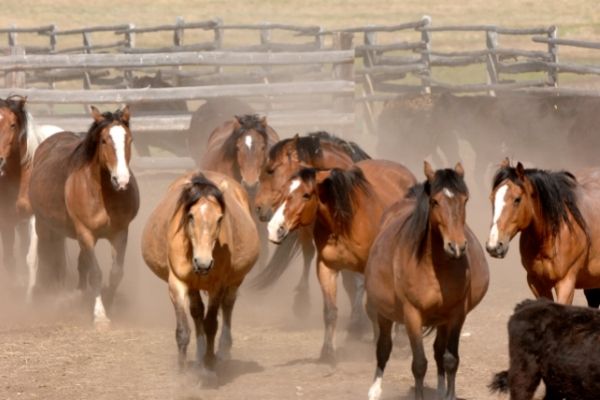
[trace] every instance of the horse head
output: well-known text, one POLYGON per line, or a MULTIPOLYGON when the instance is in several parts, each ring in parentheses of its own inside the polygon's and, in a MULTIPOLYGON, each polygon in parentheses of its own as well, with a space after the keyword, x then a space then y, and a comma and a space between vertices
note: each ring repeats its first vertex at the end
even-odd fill
POLYGON ((181 212, 179 229, 184 229, 185 236, 191 248, 191 263, 194 272, 201 275, 207 274, 214 266, 213 250, 220 234, 221 222, 225 213, 225 204, 223 192, 226 188, 227 182, 223 181, 219 187, 206 178, 203 174, 199 173, 193 177, 189 183, 184 187, 180 196, 177 209, 181 212))
POLYGON ((91 106, 91 112, 94 122, 88 133, 89 140, 94 142, 98 156, 98 160, 102 168, 106 170, 110 173, 110 180, 113 187, 116 191, 127 190, 131 175, 129 168, 129 164, 131 157, 131 152, 132 136, 129 127, 130 116, 129 107, 127 106, 113 113, 100 113, 96 107, 91 106))
POLYGON ((508 252, 510 240, 521 230, 528 226, 533 216, 531 195, 533 188, 526 178, 524 166, 519 162, 516 167, 511 167, 508 159, 504 159, 496 175, 492 191, 490 195, 493 215, 489 236, 486 245, 486 250, 492 257, 503 258, 508 252))
POLYGON ((20 157, 19 152, 19 145, 21 138, 21 133, 26 127, 26 117, 25 108, 26 98, 19 96, 12 96, 4 100, 0 99, 0 176, 6 175, 6 166, 10 157, 20 157))
POLYGON ((235 160, 238 167, 242 183, 247 189, 252 190, 258 185, 259 177, 261 171, 266 162, 269 143, 267 132, 268 127, 266 117, 260 118, 256 115, 235 116, 233 123, 233 131, 230 143, 226 144, 226 148, 231 147, 231 153, 235 152, 235 160))
POLYGON ((460 258, 465 254, 467 243, 465 231, 466 219, 466 203, 468 199, 468 190, 464 181, 464 170, 461 163, 457 163, 454 169, 443 169, 435 171, 426 160, 424 166, 424 172, 427 179, 425 190, 429 192, 429 225, 433 231, 438 231, 442 239, 444 251, 453 258, 460 258))

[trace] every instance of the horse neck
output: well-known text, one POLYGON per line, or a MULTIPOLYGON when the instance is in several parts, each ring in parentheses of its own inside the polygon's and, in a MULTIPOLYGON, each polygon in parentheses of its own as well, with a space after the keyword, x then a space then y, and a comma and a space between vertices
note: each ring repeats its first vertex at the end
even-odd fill
POLYGON ((368 198, 360 189, 356 188, 352 194, 354 203, 352 221, 347 232, 341 231, 334 217, 334 210, 332 206, 320 198, 319 201, 317 216, 317 223, 331 234, 350 238, 358 231, 364 232, 367 227, 363 226, 356 228, 356 224, 358 219, 365 220, 374 218, 377 220, 381 215, 383 208, 379 208, 379 203, 372 196, 368 198), (364 213, 365 219, 360 218, 364 213))
POLYGON ((322 142, 321 145, 322 157, 316 160, 313 167, 319 169, 344 168, 350 168, 354 163, 349 155, 344 151, 337 146, 326 142, 322 142))

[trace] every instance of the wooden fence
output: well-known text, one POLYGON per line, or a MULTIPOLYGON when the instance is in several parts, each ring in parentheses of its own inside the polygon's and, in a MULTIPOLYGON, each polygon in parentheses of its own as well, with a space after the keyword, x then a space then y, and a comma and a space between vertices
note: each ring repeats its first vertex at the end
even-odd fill
MULTIPOLYGON (((0 30, 8 39, 8 47, 3 49, 5 56, 0 58, 0 75, 4 74, 5 89, 0 90, 0 97, 13 93, 26 94, 30 102, 48 104, 50 113, 44 119, 82 126, 86 118, 80 115, 70 119, 56 111, 56 106, 63 103, 77 104, 193 100, 224 96, 246 97, 281 127, 302 130, 336 127, 340 130, 350 130, 355 121, 355 110, 362 114, 368 131, 375 133, 377 110, 381 102, 405 93, 428 93, 441 91, 498 95, 507 91, 515 92, 588 95, 599 96, 600 91, 560 84, 562 74, 600 75, 600 59, 595 61, 595 52, 590 53, 595 66, 559 60, 559 48, 600 49, 600 43, 559 38, 557 26, 515 29, 488 25, 451 26, 434 26, 428 16, 417 21, 387 26, 366 26, 326 31, 320 26, 301 26, 267 23, 247 25, 226 24, 219 19, 187 23, 180 17, 172 24, 150 27, 138 27, 133 24, 93 27, 60 31, 54 24, 30 29, 13 27, 0 30), (445 50, 435 41, 442 36, 447 43, 452 34, 466 32, 481 34, 481 42, 472 49, 445 50), (159 73, 172 84, 172 88, 129 88, 134 77, 159 73), (459 75, 471 75, 472 68, 480 68, 484 73, 479 80, 457 83, 455 79, 440 78, 439 71, 453 71, 459 75), (513 38, 522 38, 518 45, 511 45, 513 38), (27 41, 31 36, 37 37, 38 43, 27 41)), ((138 130, 150 130, 170 124, 184 130, 189 124, 189 115, 147 117, 133 122, 138 130)))

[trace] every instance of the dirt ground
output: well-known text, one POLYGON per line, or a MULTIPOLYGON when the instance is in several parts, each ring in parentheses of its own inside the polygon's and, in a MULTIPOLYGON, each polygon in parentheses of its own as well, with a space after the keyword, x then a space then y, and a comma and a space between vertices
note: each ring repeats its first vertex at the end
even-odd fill
MULTIPOLYGON (((23 284, 7 281, 4 270, 0 273, 0 399, 174 399, 189 400, 214 399, 365 399, 374 373, 375 351, 369 334, 360 342, 345 341, 348 300, 341 289, 338 296, 341 309, 337 340, 339 363, 334 369, 317 361, 323 337, 322 302, 315 276, 311 278, 311 312, 308 318, 301 320, 292 315, 293 288, 300 275, 299 265, 291 266, 276 287, 265 293, 254 293, 244 286, 234 311, 232 359, 218 364, 219 387, 215 389, 203 388, 192 364, 184 375, 177 372, 174 315, 165 284, 153 275, 143 263, 140 253, 140 233, 147 216, 170 180, 156 177, 141 177, 142 210, 132 226, 125 277, 112 310, 112 328, 104 332, 95 331, 91 323, 91 311, 74 288, 76 251, 73 245, 69 246, 70 280, 61 298, 33 307, 24 304, 23 284)), ((525 274, 518 259, 517 249, 514 242, 508 258, 500 261, 490 259, 491 283, 486 298, 468 317, 462 333, 457 388, 459 397, 465 399, 488 399, 505 398, 489 394, 486 387, 493 373, 507 368, 507 343, 506 322, 516 302, 531 296, 525 282, 525 274)), ((384 377, 384 399, 407 399, 413 397, 413 380, 410 368, 410 351, 403 345, 394 349, 384 377)), ((491 212, 486 193, 472 190, 472 199, 468 206, 468 219, 481 241, 485 241, 491 212)), ((435 398, 436 373, 432 353, 433 336, 426 339, 429 367, 426 381, 428 398, 435 398)), ((103 244, 97 250, 102 266, 108 266, 109 248, 103 244)), ((188 353, 190 363, 196 351, 193 338, 188 353)), ((583 296, 578 292, 575 303, 583 305, 583 296)), ((466 148, 465 158, 472 157, 466 148)))

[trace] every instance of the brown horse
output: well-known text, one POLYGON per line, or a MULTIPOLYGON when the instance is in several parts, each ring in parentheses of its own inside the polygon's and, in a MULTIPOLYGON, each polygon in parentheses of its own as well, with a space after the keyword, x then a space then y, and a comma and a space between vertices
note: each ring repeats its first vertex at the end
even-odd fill
POLYGON ((490 198, 493 206, 492 224, 486 248, 492 257, 503 258, 508 251, 510 240, 521 231, 520 242, 521 261, 527 273, 527 279, 530 289, 536 297, 554 298, 552 288, 556 293, 556 301, 565 304, 572 304, 575 288, 584 288, 590 306, 598 306, 598 290, 592 290, 600 287, 600 216, 597 211, 600 204, 600 169, 589 169, 575 176, 565 171, 556 172, 534 169, 525 169, 520 162, 513 168, 506 158, 496 173, 490 198))
POLYGON ((212 132, 207 142, 205 154, 199 166, 203 169, 216 171, 231 177, 249 189, 253 189, 258 183, 259 175, 266 162, 268 151, 280 138, 273 128, 268 125, 265 117, 261 118, 255 114, 236 117, 223 123, 212 132))
POLYGON ((386 208, 405 195, 407 191, 415 182, 414 176, 402 165, 388 161, 376 160, 367 160, 356 163, 351 170, 334 169, 319 171, 312 169, 302 169, 288 180, 286 197, 271 219, 268 226, 270 240, 278 244, 292 231, 301 226, 314 226, 314 236, 317 252, 317 272, 324 299, 325 338, 321 352, 322 361, 335 362, 334 337, 337 315, 336 297, 337 285, 337 275, 340 270, 349 270, 360 273, 364 271, 371 245, 379 229, 381 216, 386 208))
POLYGON ((391 330, 394 321, 404 323, 411 345, 413 356, 412 369, 415 380, 416 399, 423 400, 423 382, 427 367, 422 338, 424 327, 436 328, 434 351, 438 374, 438 391, 440 398, 455 400, 455 378, 459 361, 458 348, 461 329, 467 314, 481 301, 487 290, 489 279, 489 273, 483 250, 476 237, 466 224, 466 206, 468 191, 463 179, 464 172, 460 162, 455 168, 435 171, 425 162, 426 183, 413 186, 405 198, 393 206, 384 217, 384 224, 373 244, 365 271, 367 295, 371 317, 376 310, 379 333, 377 343, 377 365, 374 382, 369 391, 369 400, 380 399, 383 373, 392 348, 391 330), (447 373, 447 389, 445 379, 447 373))
MULTIPOLYGON (((26 217, 31 217, 31 208, 28 197, 28 187, 31 170, 33 154, 41 141, 62 129, 48 125, 36 125, 30 113, 25 108, 26 98, 19 96, 12 96, 6 99, 0 99, 0 221, 0 234, 3 243, 4 267, 13 272, 15 262, 14 251, 15 232, 18 227, 27 228, 22 223, 26 217)), ((28 235, 27 229, 22 229, 20 233, 21 239, 21 259, 25 258, 28 235)))
MULTIPOLYGON (((320 131, 302 137, 298 136, 282 140, 273 146, 269 153, 269 157, 259 179, 260 183, 255 203, 259 218, 263 221, 267 221, 271 218, 274 209, 282 203, 288 186, 287 184, 289 177, 303 168, 329 169, 336 168, 348 169, 356 162, 370 158, 359 146, 336 137, 326 132, 320 131)), ((257 286, 262 287, 269 285, 284 271, 283 267, 288 266, 300 247, 302 250, 304 263, 301 277, 297 286, 293 309, 296 315, 303 317, 307 315, 309 302, 309 273, 311 262, 315 253, 311 227, 299 228, 295 240, 291 237, 278 246, 270 262, 257 278, 257 286)), ((343 270, 342 275, 344 286, 349 295, 352 306, 351 322, 348 327, 349 334, 357 335, 362 331, 366 317, 363 306, 364 292, 364 281, 362 275, 343 270)))
POLYGON ((186 307, 188 306, 196 328, 198 361, 214 379, 215 356, 214 343, 218 325, 217 314, 222 309, 224 322, 219 345, 219 354, 227 357, 232 346, 231 331, 231 316, 239 286, 258 258, 258 239, 257 230, 250 211, 247 194, 239 184, 230 178, 215 172, 207 171, 202 173, 191 173, 176 180, 169 188, 165 196, 152 213, 143 232, 142 243, 143 258, 155 274, 168 283, 170 298, 173 303, 177 320, 176 339, 178 347, 180 368, 184 368, 190 336, 186 307), (199 291, 208 291, 208 308, 206 313, 199 291))
POLYGON ((98 326, 109 324, 103 301, 110 305, 123 275, 123 268, 129 224, 136 215, 139 207, 139 195, 136 181, 129 168, 132 138, 129 128, 130 113, 128 107, 113 113, 107 112, 102 114, 92 105, 91 112, 94 121, 89 130, 82 138, 71 132, 58 133, 45 140, 36 151, 29 189, 30 200, 36 219, 36 229, 39 239, 38 247, 40 280, 35 286, 60 284, 65 272, 65 258, 64 247, 65 237, 75 238, 81 247, 78 261, 79 289, 85 290, 89 279, 92 294, 95 298, 94 313, 94 323, 98 326), (93 251, 96 243, 99 238, 108 238, 113 250, 113 264, 105 296, 101 296, 102 272, 93 251))

